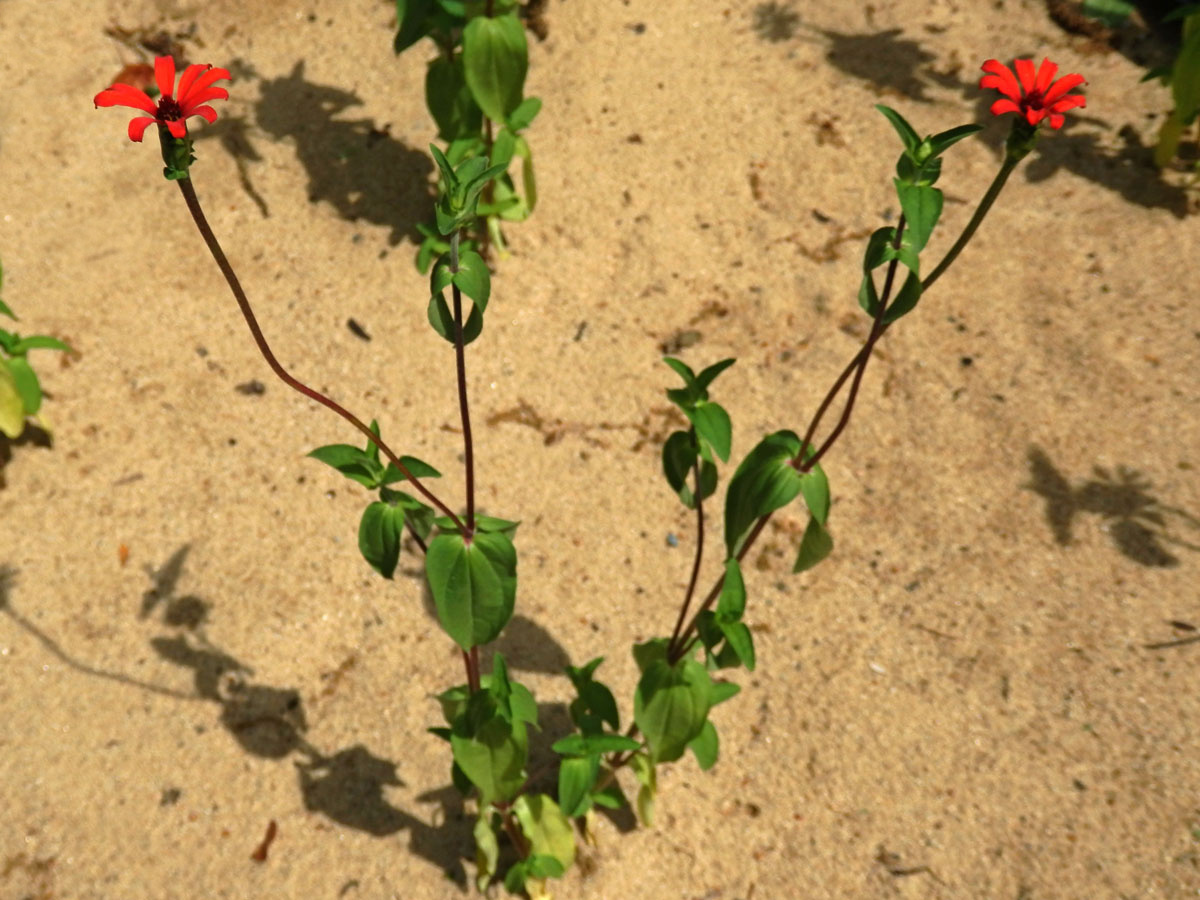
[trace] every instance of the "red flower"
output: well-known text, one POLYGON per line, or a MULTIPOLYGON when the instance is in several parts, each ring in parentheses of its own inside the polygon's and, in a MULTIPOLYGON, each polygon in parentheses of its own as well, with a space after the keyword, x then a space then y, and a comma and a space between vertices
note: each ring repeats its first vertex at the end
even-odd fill
POLYGON ((1086 82, 1082 75, 1069 74, 1054 82, 1059 66, 1045 58, 1035 74, 1033 60, 1014 60, 1016 75, 996 59, 985 61, 981 68, 988 74, 981 78, 980 87, 984 89, 995 88, 1006 98, 998 100, 990 107, 991 114, 998 115, 1013 112, 1023 116, 1031 126, 1036 126, 1044 119, 1048 119, 1051 128, 1059 129, 1064 121, 1063 113, 1073 108, 1086 106, 1085 96, 1068 95, 1068 91, 1086 82))
POLYGON ((198 115, 211 124, 217 119, 217 112, 205 103, 215 99, 228 99, 228 93, 225 89, 213 86, 216 81, 231 79, 227 69, 196 64, 188 66, 179 80, 177 97, 173 92, 175 85, 175 63, 170 55, 155 58, 155 77, 160 94, 157 103, 144 92, 128 84, 118 82, 95 96, 94 101, 96 107, 124 106, 143 111, 146 115, 133 118, 129 123, 128 134, 132 141, 141 142, 146 128, 153 123, 166 127, 174 138, 183 138, 187 135, 186 118, 198 115))

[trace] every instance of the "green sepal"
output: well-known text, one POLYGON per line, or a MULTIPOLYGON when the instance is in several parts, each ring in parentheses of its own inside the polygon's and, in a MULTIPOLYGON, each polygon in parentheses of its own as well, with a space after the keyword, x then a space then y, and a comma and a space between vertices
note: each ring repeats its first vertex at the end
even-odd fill
POLYGON ((189 177, 189 167, 196 159, 192 152, 192 142, 190 138, 175 138, 166 126, 158 125, 161 153, 165 166, 163 170, 163 176, 168 180, 180 180, 189 177))

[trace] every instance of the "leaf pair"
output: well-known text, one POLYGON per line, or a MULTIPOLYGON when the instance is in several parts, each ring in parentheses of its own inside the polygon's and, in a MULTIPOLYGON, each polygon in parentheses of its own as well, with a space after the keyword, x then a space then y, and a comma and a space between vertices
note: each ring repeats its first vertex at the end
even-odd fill
POLYGON ((451 522, 437 519, 440 532, 429 545, 426 554, 426 573, 442 627, 464 651, 496 639, 511 617, 515 602, 517 554, 509 533, 514 523, 477 517, 477 529, 470 539, 450 528, 451 522))
MULTIPOLYGON (((728 558, 736 558, 750 530, 758 519, 790 503, 797 495, 802 494, 811 516, 809 528, 826 551, 818 557, 814 557, 815 543, 806 547, 807 530, 794 571, 802 571, 824 558, 832 548, 832 541, 825 530, 830 504, 828 479, 819 464, 802 474, 796 461, 801 458, 801 441, 793 431, 783 430, 767 436, 744 459, 731 480, 726 497, 725 518, 725 538, 728 558)), ((815 451, 813 447, 804 447, 803 460, 810 459, 815 451)))
POLYGON ((698 375, 682 361, 666 356, 663 361, 683 378, 686 387, 667 390, 668 398, 681 409, 691 424, 689 431, 674 431, 664 444, 662 455, 663 470, 669 484, 688 508, 695 508, 697 502, 710 496, 715 490, 717 482, 716 458, 727 461, 731 450, 732 428, 730 417, 723 407, 709 400, 708 388, 716 377, 736 361, 732 359, 723 360, 705 369, 698 375), (700 468, 698 497, 688 481, 698 463, 700 468))
MULTIPOLYGON (((37 414, 40 410, 43 396, 39 379, 27 360, 28 351, 35 349, 55 349, 71 353, 71 347, 64 342, 49 336, 39 335, 22 338, 16 333, 0 329, 0 388, 0 433, 11 439, 18 438, 24 429, 26 418, 37 414)), ((0 313, 16 320, 16 316, 4 302, 0 299, 0 313)), ((3 281, 3 270, 0 266, 0 287, 3 281)))
MULTIPOLYGON (((348 478, 368 488, 380 490, 380 499, 368 505, 361 517, 358 534, 359 549, 365 560, 385 578, 392 579, 398 562, 403 529, 406 522, 421 540, 425 540, 431 531, 434 513, 430 507, 404 492, 392 489, 386 486, 407 478, 392 461, 385 466, 381 463, 379 447, 369 440, 364 448, 343 444, 326 445, 315 449, 307 455, 329 465, 348 478)), ((415 478, 437 478, 441 474, 430 465, 415 457, 401 455, 400 460, 415 478)), ((370 429, 377 437, 381 434, 377 421, 371 420, 370 429)))
POLYGON ((473 306, 462 326, 462 339, 464 345, 471 343, 480 335, 483 325, 483 317, 490 295, 490 272, 483 258, 473 250, 462 250, 459 255, 457 271, 452 268, 449 253, 440 257, 432 271, 430 287, 431 298, 427 310, 428 321, 437 333, 452 344, 457 340, 454 317, 443 293, 447 287, 455 288, 472 300, 473 306))

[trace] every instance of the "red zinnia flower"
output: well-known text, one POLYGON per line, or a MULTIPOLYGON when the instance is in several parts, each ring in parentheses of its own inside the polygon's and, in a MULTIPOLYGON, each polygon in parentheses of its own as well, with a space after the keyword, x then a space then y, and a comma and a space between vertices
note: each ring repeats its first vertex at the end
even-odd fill
POLYGON ((998 115, 1013 112, 1023 116, 1031 126, 1037 126, 1043 119, 1047 119, 1051 128, 1059 129, 1064 121, 1063 113, 1073 108, 1086 106, 1085 96, 1068 95, 1068 91, 1086 82, 1082 75, 1069 73, 1054 83, 1054 77, 1058 70, 1058 65, 1044 58, 1035 75, 1033 60, 1016 59, 1013 64, 1017 75, 996 59, 985 61, 981 68, 988 74, 981 78, 980 88, 995 88, 1007 98, 998 100, 990 107, 991 114, 998 115))
POLYGON ((216 81, 231 79, 227 69, 197 64, 188 66, 180 78, 177 95, 173 94, 175 85, 175 63, 170 55, 155 58, 155 77, 160 94, 157 103, 144 92, 128 84, 118 82, 95 96, 94 102, 97 107, 124 106, 140 110, 148 115, 136 117, 129 123, 128 135, 134 142, 141 142, 146 128, 153 123, 166 127, 174 138, 183 138, 187 135, 186 118, 198 115, 211 124, 217 119, 217 112, 205 103, 215 99, 228 99, 228 93, 225 89, 213 86, 216 81))

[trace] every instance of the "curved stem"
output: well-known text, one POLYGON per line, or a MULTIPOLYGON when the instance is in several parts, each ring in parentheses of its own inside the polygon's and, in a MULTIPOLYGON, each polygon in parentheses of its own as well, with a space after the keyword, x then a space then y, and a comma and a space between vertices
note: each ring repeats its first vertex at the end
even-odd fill
POLYGON ((955 260, 972 237, 995 201, 1011 173, 1021 159, 1006 155, 1005 160, 968 224, 955 243, 931 273, 922 283, 922 292, 933 285, 936 281, 955 260))
POLYGON ((414 488, 442 512, 461 526, 455 514, 440 500, 422 485, 390 448, 365 424, 335 401, 302 383, 283 368, 268 345, 237 276, 224 253, 202 210, 190 178, 184 178, 177 181, 191 215, 206 244, 233 294, 261 353, 274 373, 291 388, 332 410, 364 434, 412 484, 414 488))

